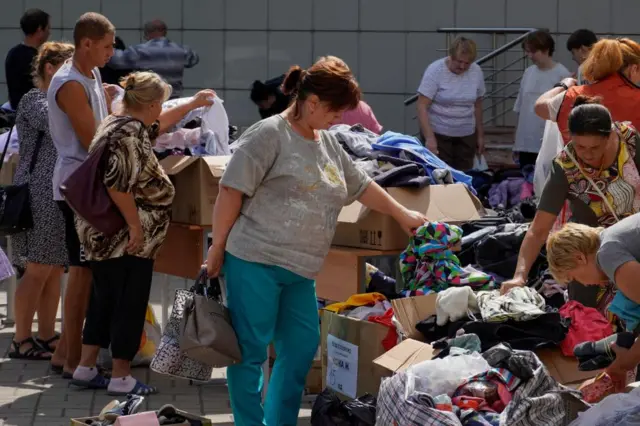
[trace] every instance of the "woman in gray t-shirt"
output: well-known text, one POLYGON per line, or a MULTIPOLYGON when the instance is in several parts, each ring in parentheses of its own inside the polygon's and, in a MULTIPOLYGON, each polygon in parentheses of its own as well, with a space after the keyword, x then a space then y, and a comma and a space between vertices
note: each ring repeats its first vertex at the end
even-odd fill
POLYGON ((338 58, 329 57, 321 59, 306 71, 293 66, 283 83, 284 93, 292 95, 292 105, 280 115, 275 115, 254 125, 243 134, 220 182, 220 191, 213 213, 213 243, 208 255, 207 266, 210 276, 217 276, 222 268, 225 275, 230 316, 242 351, 242 362, 228 368, 228 384, 235 422, 239 425, 296 425, 306 377, 318 348, 319 338, 319 322, 314 280, 330 248, 340 210, 355 199, 370 208, 392 216, 408 231, 426 223, 424 215, 406 209, 393 199, 354 164, 335 138, 325 130, 340 120, 343 112, 358 105, 361 91, 349 68, 338 58), (274 341, 277 357, 264 410, 261 405, 261 365, 265 361, 267 346, 274 341))
MULTIPOLYGON (((547 255, 551 273, 558 282, 577 281, 596 288, 606 286, 611 283, 617 287, 617 291, 607 310, 623 321, 627 330, 637 333, 640 328, 640 287, 637 283, 640 272, 640 214, 635 214, 626 218, 606 229, 577 224, 567 224, 559 231, 551 235, 547 242, 547 255)), ((623 374, 634 369, 640 362, 640 344, 636 343, 629 349, 614 347, 616 354, 616 360, 608 369, 611 373, 623 374)))

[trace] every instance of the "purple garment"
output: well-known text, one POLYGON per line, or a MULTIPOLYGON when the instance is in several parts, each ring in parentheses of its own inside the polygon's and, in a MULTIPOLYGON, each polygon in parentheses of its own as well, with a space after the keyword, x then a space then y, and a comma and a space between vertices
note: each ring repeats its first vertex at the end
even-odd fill
POLYGON ((498 184, 492 185, 489 191, 489 203, 494 208, 510 208, 520 203, 521 197, 522 186, 525 182, 525 178, 516 177, 508 178, 498 184))
POLYGON ((0 247, 0 281, 4 280, 14 275, 15 272, 11 263, 4 251, 0 247))

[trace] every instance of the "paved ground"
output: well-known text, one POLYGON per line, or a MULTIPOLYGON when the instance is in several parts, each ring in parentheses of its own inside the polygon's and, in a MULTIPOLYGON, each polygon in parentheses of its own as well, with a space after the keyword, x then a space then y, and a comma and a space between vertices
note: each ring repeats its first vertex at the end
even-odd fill
MULTIPOLYGON (((84 417, 98 413, 113 398, 106 395, 104 391, 82 391, 67 387, 67 382, 49 372, 47 362, 37 361, 26 362, 11 360, 5 357, 13 335, 13 328, 5 328, 0 331, 0 425, 31 426, 47 426, 70 425, 69 419, 75 417, 84 417)), ((156 409, 165 404, 171 403, 184 410, 210 418, 214 425, 233 425, 227 390, 224 378, 224 370, 215 371, 213 383, 202 386, 191 386, 187 381, 177 380, 156 374, 146 369, 138 369, 134 374, 139 378, 159 387, 162 393, 149 397, 145 408, 151 410, 156 409)), ((309 425, 310 402, 306 401, 302 403, 299 425, 309 425)), ((158 285, 154 285, 151 300, 159 321, 161 317, 158 285)), ((0 318, 6 306, 6 295, 0 286, 0 318)), ((185 281, 176 279, 171 281, 172 289, 183 286, 185 281)))

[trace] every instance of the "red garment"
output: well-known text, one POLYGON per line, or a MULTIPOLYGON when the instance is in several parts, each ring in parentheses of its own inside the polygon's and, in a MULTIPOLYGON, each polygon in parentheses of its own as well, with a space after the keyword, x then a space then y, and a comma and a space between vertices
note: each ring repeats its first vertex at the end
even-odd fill
POLYGON ((589 341, 598 341, 613 334, 612 326, 600 312, 594 308, 586 307, 578 302, 574 301, 570 301, 563 306, 559 311, 560 315, 566 318, 570 318, 571 323, 567 334, 560 346, 563 354, 566 356, 574 356, 573 350, 577 344, 589 341))
POLYGON ((576 86, 571 87, 566 92, 556 119, 565 144, 566 144, 572 139, 568 128, 568 119, 576 99, 580 95, 592 96, 601 96, 603 105, 609 110, 614 121, 630 121, 636 127, 640 126, 640 108, 637 107, 640 94, 640 89, 619 73, 615 73, 599 81, 588 85, 576 86))
POLYGON ((397 345, 398 337, 397 331, 395 327, 392 322, 392 318, 394 313, 392 307, 386 311, 384 315, 378 316, 370 316, 369 319, 370 322, 377 323, 388 327, 389 330, 385 338, 383 339, 382 344, 385 350, 388 351, 397 345))

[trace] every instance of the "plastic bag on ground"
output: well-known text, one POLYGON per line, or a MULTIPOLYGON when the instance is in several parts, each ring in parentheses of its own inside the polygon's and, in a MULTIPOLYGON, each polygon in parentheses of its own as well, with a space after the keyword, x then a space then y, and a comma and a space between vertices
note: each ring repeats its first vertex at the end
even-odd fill
POLYGON ((376 417, 376 399, 372 395, 366 394, 358 399, 345 402, 341 401, 334 392, 329 389, 325 389, 316 399, 313 405, 311 417, 311 426, 374 426, 376 417))
POLYGON ((446 358, 429 360, 422 362, 411 367, 406 371, 407 377, 405 392, 405 398, 407 399, 416 392, 425 393, 431 395, 437 395, 446 394, 451 396, 462 383, 468 378, 487 371, 491 368, 487 361, 478 353, 473 353, 469 355, 451 356, 446 358))
MULTIPOLYGON (((149 366, 151 362, 162 337, 162 333, 160 325, 152 309, 151 305, 147 305, 144 328, 140 343, 139 349, 131 364, 132 367, 145 366, 149 366)), ((112 357, 109 349, 101 349, 98 364, 105 368, 111 368, 112 364, 112 357)))

